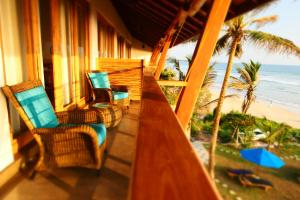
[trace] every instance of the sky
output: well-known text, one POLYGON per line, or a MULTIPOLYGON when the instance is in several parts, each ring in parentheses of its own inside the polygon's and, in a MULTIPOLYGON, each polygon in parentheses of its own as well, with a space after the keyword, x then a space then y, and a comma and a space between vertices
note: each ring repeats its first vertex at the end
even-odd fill
MULTIPOLYGON (((281 0, 274 3, 269 7, 265 9, 256 15, 255 18, 277 15, 278 19, 275 23, 269 24, 259 29, 259 30, 283 37, 292 41, 298 46, 300 47, 300 0, 281 0)), ((266 50, 258 48, 248 43, 244 45, 244 51, 243 56, 239 59, 236 58, 235 63, 244 62, 249 62, 250 59, 265 64, 275 64, 296 65, 300 65, 300 58, 290 55, 284 55, 276 53, 270 53, 266 50)), ((195 43, 188 43, 184 44, 178 45, 172 48, 168 52, 168 57, 175 57, 179 59, 185 59, 185 57, 193 54, 195 46, 195 43)), ((222 54, 214 56, 212 59, 213 62, 226 63, 228 58, 226 51, 225 50, 222 54)))

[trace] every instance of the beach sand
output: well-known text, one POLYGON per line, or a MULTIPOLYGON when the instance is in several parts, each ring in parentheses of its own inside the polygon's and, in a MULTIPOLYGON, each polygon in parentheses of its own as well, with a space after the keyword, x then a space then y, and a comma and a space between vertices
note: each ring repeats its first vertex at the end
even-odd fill
MULTIPOLYGON (((280 105, 276 104, 272 104, 269 102, 267 102, 259 100, 255 100, 250 106, 250 107, 247 113, 258 117, 266 117, 266 118, 277 122, 284 123, 285 123, 295 128, 300 128, 300 114, 293 112, 290 111, 286 108, 280 105)), ((230 98, 226 98, 223 105, 222 109, 222 113, 227 113, 233 110, 241 112, 241 107, 243 99, 239 97, 232 97, 230 98)), ((215 93, 212 95, 212 99, 217 99, 219 94, 215 93)), ((211 105, 211 109, 215 108, 216 104, 216 103, 211 105)))

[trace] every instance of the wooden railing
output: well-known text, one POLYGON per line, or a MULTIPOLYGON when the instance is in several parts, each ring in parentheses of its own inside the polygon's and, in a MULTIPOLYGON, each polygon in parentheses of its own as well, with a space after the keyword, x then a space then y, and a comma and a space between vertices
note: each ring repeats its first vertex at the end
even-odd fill
POLYGON ((187 83, 186 81, 182 81, 168 80, 159 80, 157 81, 160 86, 171 86, 184 87, 188 84, 187 83))
POLYGON ((221 199, 214 185, 208 175, 205 168, 199 159, 196 153, 185 135, 183 130, 162 92, 159 86, 152 76, 145 76, 143 80, 142 99, 139 133, 138 133, 135 159, 133 169, 129 198, 137 200, 153 199, 157 200, 164 199, 185 199, 194 200, 204 199, 208 200, 221 199))

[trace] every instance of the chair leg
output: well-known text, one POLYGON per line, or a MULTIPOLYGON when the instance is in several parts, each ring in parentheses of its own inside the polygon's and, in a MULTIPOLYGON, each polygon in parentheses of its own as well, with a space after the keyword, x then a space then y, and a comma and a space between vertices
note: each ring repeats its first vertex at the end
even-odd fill
POLYGON ((30 173, 28 176, 28 177, 30 180, 34 180, 35 176, 36 176, 37 172, 38 171, 34 170, 31 172, 30 173))

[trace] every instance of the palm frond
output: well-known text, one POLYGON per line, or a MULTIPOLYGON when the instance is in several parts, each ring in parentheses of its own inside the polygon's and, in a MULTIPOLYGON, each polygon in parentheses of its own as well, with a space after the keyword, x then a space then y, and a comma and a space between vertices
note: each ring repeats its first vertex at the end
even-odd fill
POLYGON ((278 19, 278 16, 276 15, 272 15, 274 16, 269 16, 256 19, 251 20, 249 23, 249 25, 254 25, 257 27, 255 28, 260 28, 266 25, 271 23, 275 23, 278 19))
POLYGON ((222 50, 227 48, 229 43, 229 41, 231 37, 227 32, 226 34, 225 34, 220 38, 219 39, 217 42, 216 46, 214 50, 214 54, 218 53, 219 55, 222 50))
MULTIPOLYGON (((219 101, 219 98, 218 98, 216 99, 215 99, 203 105, 199 106, 199 108, 202 108, 207 106, 213 103, 215 103, 219 101)), ((224 97, 225 99, 228 98, 237 97, 239 96, 234 94, 232 95, 225 95, 224 97)))
POLYGON ((192 57, 190 56, 186 56, 186 58, 188 62, 189 66, 191 66, 192 62, 192 57))
POLYGON ((244 80, 244 82, 249 83, 253 82, 252 81, 251 77, 247 70, 244 68, 246 67, 242 68, 238 67, 237 70, 237 71, 240 75, 240 78, 244 80))
POLYGON ((203 82, 202 87, 202 88, 207 87, 209 87, 215 80, 217 76, 216 71, 215 73, 214 67, 215 63, 211 64, 213 65, 210 65, 206 73, 206 75, 203 82))
POLYGON ((300 48, 297 46, 291 41, 287 39, 271 34, 259 31, 248 30, 244 30, 247 35, 247 39, 248 39, 255 45, 259 47, 268 49, 271 52, 279 53, 284 54, 292 54, 298 56, 300 56, 300 48))
POLYGON ((244 90, 248 88, 249 86, 249 84, 243 80, 240 79, 235 77, 231 76, 231 81, 228 86, 228 87, 232 88, 236 90, 244 90))

